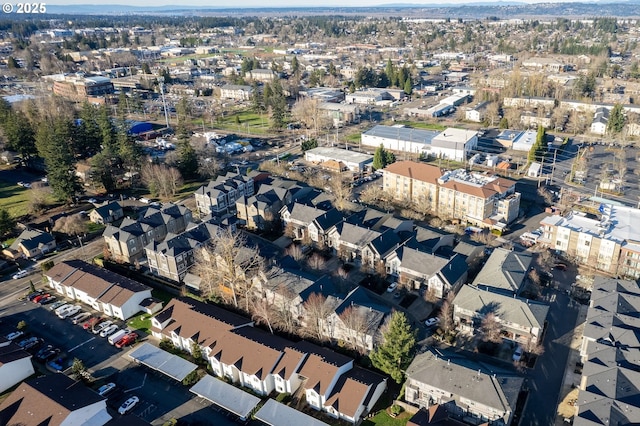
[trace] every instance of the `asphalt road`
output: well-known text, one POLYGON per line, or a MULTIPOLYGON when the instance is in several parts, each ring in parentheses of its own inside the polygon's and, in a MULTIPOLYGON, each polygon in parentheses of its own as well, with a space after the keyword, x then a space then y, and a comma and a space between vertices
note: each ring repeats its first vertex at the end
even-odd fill
POLYGON ((542 295, 549 297, 550 307, 547 319, 547 326, 543 343, 545 352, 539 357, 533 370, 528 375, 529 396, 519 426, 548 426, 554 424, 557 414, 557 407, 570 349, 567 344, 556 340, 572 332, 575 326, 580 306, 572 302, 566 291, 575 280, 575 272, 570 269, 566 271, 553 270, 554 278, 559 284, 559 289, 546 288, 542 295))

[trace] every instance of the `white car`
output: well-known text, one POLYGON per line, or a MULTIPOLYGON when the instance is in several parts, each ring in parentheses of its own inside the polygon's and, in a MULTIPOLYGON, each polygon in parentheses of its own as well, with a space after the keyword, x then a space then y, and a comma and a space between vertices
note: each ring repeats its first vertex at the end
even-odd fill
POLYGON ((22 331, 16 331, 11 333, 6 336, 6 339, 12 341, 24 335, 24 332, 22 331))
POLYGON ((105 329, 113 325, 113 322, 111 321, 105 321, 100 323, 92 329, 94 334, 98 334, 102 332, 105 329))
POLYGON ((137 396, 133 396, 128 399, 120 406, 118 410, 119 414, 123 415, 130 411, 139 402, 139 398, 137 396))
POLYGON ((74 305, 62 311, 57 314, 59 318, 64 319, 75 315, 81 310, 81 306, 78 305, 74 305))
POLYGON ((29 271, 25 270, 21 270, 12 276, 12 279, 19 279, 25 277, 29 274, 29 271))
POLYGON ((438 324, 439 324, 440 320, 438 317, 432 317, 434 318, 430 318, 425 321, 425 326, 428 327, 432 327, 438 324))
POLYGON ((518 346, 515 351, 512 357, 513 361, 520 361, 520 360, 522 357, 523 353, 523 349, 519 346, 518 346))
POLYGON ((393 283, 389 285, 386 291, 389 293, 391 293, 395 290, 398 285, 398 283, 397 282, 393 282, 393 283))
POLYGON ((98 394, 101 396, 103 396, 110 392, 116 387, 115 383, 107 383, 99 388, 98 390, 98 394))
POLYGON ((100 333, 100 337, 106 337, 117 331, 119 328, 117 325, 113 324, 103 329, 100 333))

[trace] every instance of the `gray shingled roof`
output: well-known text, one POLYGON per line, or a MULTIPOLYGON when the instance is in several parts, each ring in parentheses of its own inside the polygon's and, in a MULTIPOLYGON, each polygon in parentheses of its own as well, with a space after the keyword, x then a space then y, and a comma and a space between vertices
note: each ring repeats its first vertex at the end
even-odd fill
POLYGON ((524 379, 514 374, 500 371, 492 371, 488 366, 454 354, 446 354, 445 358, 437 356, 430 352, 426 352, 416 356, 408 368, 406 374, 408 378, 451 393, 460 405, 459 398, 465 398, 501 411, 513 411, 524 379))
POLYGON ((500 248, 495 248, 484 266, 473 282, 474 285, 485 285, 504 290, 516 293, 520 290, 532 261, 532 254, 527 252, 516 252, 500 248))
POLYGON ((498 316, 500 320, 527 327, 533 327, 542 329, 550 306, 527 300, 480 289, 471 285, 463 285, 454 300, 454 305, 466 310, 483 315, 492 312, 498 316))

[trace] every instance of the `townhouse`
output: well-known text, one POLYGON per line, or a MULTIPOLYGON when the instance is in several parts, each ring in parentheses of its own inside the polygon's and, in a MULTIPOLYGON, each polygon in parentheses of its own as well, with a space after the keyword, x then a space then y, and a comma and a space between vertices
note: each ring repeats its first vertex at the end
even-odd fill
POLYGON ((267 184, 261 184, 255 194, 249 197, 242 195, 235 203, 236 213, 239 223, 243 225, 248 229, 253 229, 266 230, 274 227, 279 221, 279 214, 283 206, 291 202, 292 196, 288 189, 279 186, 267 184))
POLYGON ((236 201, 242 197, 250 197, 254 195, 255 191, 254 176, 258 173, 250 173, 248 176, 230 172, 223 176, 222 175, 211 181, 206 185, 201 186, 195 193, 195 198, 198 211, 201 216, 219 216, 234 210, 236 205, 236 201))
POLYGON ((210 364, 213 374, 248 388, 261 395, 267 395, 273 391, 304 395, 306 404, 314 409, 356 424, 369 413, 386 387, 386 379, 380 375, 355 367, 351 358, 305 341, 295 343, 254 328, 251 321, 212 305, 188 299, 173 299, 164 310, 153 317, 151 331, 153 336, 160 339, 169 339, 178 348, 191 352, 197 346, 210 364))
POLYGON ((251 99, 253 92, 253 87, 246 85, 234 85, 228 84, 220 87, 220 98, 225 99, 230 99, 242 101, 246 101, 251 99))
POLYGON ((284 206, 280 211, 281 218, 285 227, 290 227, 294 238, 299 239, 307 237, 315 243, 321 246, 328 244, 330 233, 343 219, 342 215, 339 211, 332 207, 324 209, 317 206, 309 205, 298 202, 294 202, 293 204, 284 206))
POLYGON ((640 358, 640 323, 638 317, 640 306, 640 289, 637 282, 603 277, 596 277, 593 284, 593 289, 586 320, 580 353, 583 364, 582 375, 576 400, 576 412, 573 425, 585 426, 597 423, 605 424, 613 421, 617 424, 636 424, 640 423, 640 358))
POLYGON ((581 264, 589 265, 600 271, 635 279, 640 278, 640 231, 636 225, 640 219, 640 210, 631 207, 608 205, 602 205, 600 209, 600 218, 589 217, 585 213, 573 211, 565 216, 555 215, 546 217, 540 222, 544 233, 538 242, 551 248, 562 252, 581 264))
POLYGON ((0 404, 0 424, 7 425, 90 425, 101 426, 107 424, 112 418, 107 409, 106 398, 99 395, 84 385, 82 381, 76 381, 64 374, 56 374, 54 375, 47 375, 23 382, 0 404))
POLYGON ((108 224, 116 221, 124 217, 124 213, 122 208, 120 204, 116 201, 112 201, 104 204, 104 205, 97 207, 89 213, 89 218, 93 223, 102 224, 108 224))
POLYGON ((144 248, 148 266, 151 272, 156 275, 164 277, 177 282, 182 282, 191 266, 195 263, 195 250, 210 241, 217 233, 221 232, 221 227, 209 221, 198 224, 197 226, 193 224, 185 231, 177 235, 171 236, 161 242, 152 241, 144 248))
POLYGON ((192 212, 186 207, 165 202, 160 208, 149 207, 142 212, 136 221, 126 217, 118 227, 108 224, 103 233, 103 238, 112 257, 119 261, 133 263, 145 256, 145 246, 154 241, 158 242, 164 240, 168 234, 178 234, 184 231, 192 219, 192 212))
POLYGON ((476 226, 498 229, 503 229, 518 217, 521 194, 515 191, 515 181, 500 177, 468 172, 462 169, 450 171, 443 171, 438 167, 427 164, 408 161, 400 161, 387 166, 383 171, 383 189, 396 199, 420 204, 429 208, 435 214, 446 219, 459 219, 476 226))
POLYGON ((512 423, 518 397, 525 379, 503 369, 491 370, 487 364, 474 361, 458 354, 448 352, 442 353, 427 351, 416 356, 407 369, 405 387, 405 398, 407 402, 421 408, 430 409, 435 406, 442 407, 450 418, 461 420, 471 420, 475 424, 491 424, 508 426, 512 423))
POLYGON ((454 310, 453 314, 454 322, 458 325, 458 329, 462 332, 474 335, 480 327, 482 319, 488 314, 492 313, 500 326, 503 338, 522 345, 539 342, 546 324, 546 319, 549 309, 548 305, 497 292, 488 287, 483 287, 468 285, 463 285, 454 299, 454 310))
POLYGON ((509 295, 519 295, 527 278, 528 274, 533 258, 531 252, 517 252, 501 248, 495 248, 472 283, 475 286, 486 286, 509 295))
POLYGON ((0 337, 0 393, 4 393, 8 389, 14 386, 35 373, 32 361, 31 362, 32 355, 22 348, 16 343, 8 340, 4 337, 0 337))
MULTIPOLYGON (((46 272, 45 276, 51 289, 71 299, 85 303, 94 309, 111 317, 125 320, 142 311, 147 309, 142 306, 151 296, 151 288, 128 278, 80 260, 61 261, 46 272)), ((160 309, 162 304, 156 304, 156 309, 160 309)))

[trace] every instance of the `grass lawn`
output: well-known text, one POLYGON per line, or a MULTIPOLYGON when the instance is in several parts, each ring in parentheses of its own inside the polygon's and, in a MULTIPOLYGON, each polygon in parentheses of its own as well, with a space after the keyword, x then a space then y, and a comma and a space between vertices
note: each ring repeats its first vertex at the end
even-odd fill
POLYGON ((151 326, 151 314, 142 314, 130 319, 127 323, 128 327, 135 330, 139 330, 143 332, 148 333, 151 326))
POLYGON ((177 200, 193 194, 197 189, 203 185, 202 181, 195 181, 191 182, 186 183, 181 187, 173 198, 177 200))
POLYGON ((98 224, 90 221, 88 221, 87 225, 87 229, 90 233, 98 231, 104 229, 106 226, 102 224, 98 224))
POLYGON ((0 208, 6 209, 14 218, 20 217, 28 214, 29 196, 29 190, 15 184, 0 180, 0 208))
POLYGON ((360 142, 361 138, 361 133, 354 133, 346 136, 346 140, 350 142, 360 142))
POLYGON ((432 123, 421 122, 403 121, 396 121, 395 124, 402 124, 412 128, 429 130, 444 131, 447 127, 440 124, 432 123))
POLYGON ((411 417, 411 415, 405 412, 394 418, 390 417, 385 410, 381 411, 375 416, 362 422, 362 426, 372 426, 376 425, 381 426, 405 426, 411 417))
POLYGON ((265 113, 261 115, 250 111, 245 110, 230 113, 214 123, 214 127, 232 132, 251 133, 249 134, 263 135, 271 132, 269 115, 265 113), (238 125, 237 116, 240 122, 238 125))

